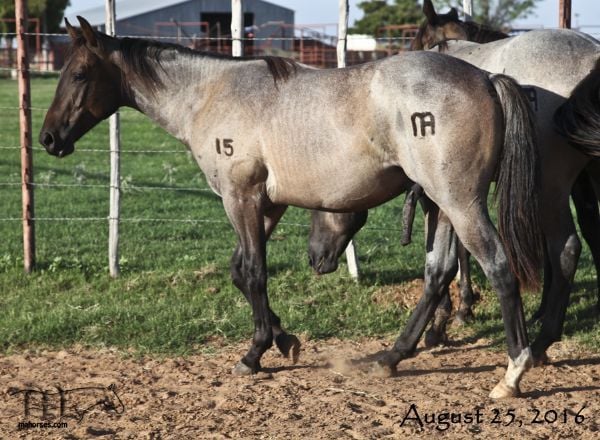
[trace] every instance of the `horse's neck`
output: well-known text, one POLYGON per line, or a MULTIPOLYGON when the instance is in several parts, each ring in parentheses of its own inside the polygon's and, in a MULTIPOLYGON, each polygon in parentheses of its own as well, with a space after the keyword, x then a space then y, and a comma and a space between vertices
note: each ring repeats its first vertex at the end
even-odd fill
POLYGON ((165 51, 162 55, 160 66, 155 61, 158 84, 154 90, 149 90, 147 86, 134 75, 125 79, 129 82, 132 95, 132 106, 147 116, 172 135, 187 145, 190 143, 197 109, 202 108, 205 97, 203 92, 211 83, 222 80, 223 73, 234 66, 231 61, 202 57, 191 57, 165 51))

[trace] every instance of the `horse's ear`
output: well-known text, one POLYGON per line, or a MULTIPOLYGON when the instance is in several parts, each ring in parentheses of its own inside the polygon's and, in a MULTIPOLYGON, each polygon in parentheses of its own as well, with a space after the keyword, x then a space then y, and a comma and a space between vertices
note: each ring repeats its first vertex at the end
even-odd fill
POLYGON ((86 42, 89 46, 94 48, 98 47, 98 37, 96 32, 87 20, 80 16, 77 16, 78 21, 79 21, 82 33, 84 38, 86 42))
POLYGON ((64 20, 65 21, 65 25, 67 32, 73 41, 77 39, 79 35, 77 29, 71 25, 69 21, 68 21, 66 17, 64 20))
POLYGON ((448 14, 447 13, 449 19, 452 21, 459 21, 459 18, 457 9, 453 7, 448 14))
POLYGON ((423 7, 423 11, 426 17, 429 24, 433 25, 437 23, 438 19, 438 17, 433 4, 431 0, 424 0, 423 7))

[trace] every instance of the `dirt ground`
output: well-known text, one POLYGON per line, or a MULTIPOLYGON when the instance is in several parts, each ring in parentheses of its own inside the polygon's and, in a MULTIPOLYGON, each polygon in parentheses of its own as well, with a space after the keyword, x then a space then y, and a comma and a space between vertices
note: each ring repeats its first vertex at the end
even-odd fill
POLYGON ((376 377, 349 361, 388 347, 391 340, 364 339, 357 341, 321 340, 304 342, 299 364, 293 366, 272 349, 264 356, 263 365, 267 371, 250 377, 233 377, 229 370, 245 351, 246 344, 216 346, 213 353, 172 359, 136 358, 108 349, 94 351, 78 349, 21 353, 0 358, 0 438, 101 438, 192 439, 196 438, 285 439, 323 439, 428 438, 432 437, 506 439, 600 438, 600 354, 581 351, 571 343, 556 343, 549 352, 551 364, 529 371, 522 382, 523 397, 499 401, 488 399, 488 393, 503 374, 506 364, 506 353, 490 351, 485 340, 429 350, 420 349, 417 357, 401 362, 398 376, 390 378, 376 377), (17 429, 20 421, 57 423, 61 408, 67 427, 17 429), (27 403, 24 390, 47 390, 45 404, 41 393, 30 391, 27 403), (29 415, 24 417, 25 403, 29 406, 29 415), (63 390, 63 402, 59 397, 58 387, 63 390), (107 388, 115 383, 114 392, 107 388))

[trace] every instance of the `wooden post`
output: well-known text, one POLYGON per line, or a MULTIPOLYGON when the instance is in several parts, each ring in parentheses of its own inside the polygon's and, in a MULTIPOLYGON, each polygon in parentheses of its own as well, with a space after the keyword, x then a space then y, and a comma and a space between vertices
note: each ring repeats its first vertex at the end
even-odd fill
POLYGON ((463 0, 463 2, 464 20, 470 20, 472 19, 473 11, 472 0, 463 0))
MULTIPOLYGON (((346 67, 347 34, 349 7, 349 0, 339 0, 339 14, 338 31, 337 54, 337 64, 338 68, 346 67)), ((353 279, 358 279, 359 275, 358 262, 355 243, 351 239, 345 252, 349 272, 353 279)))
POLYGON ((571 0, 559 0, 559 27, 564 28, 571 29, 571 0))
POLYGON ((242 0, 232 0, 231 4, 232 10, 231 32, 232 38, 232 54, 235 58, 243 55, 243 44, 242 40, 243 36, 243 19, 242 0))
POLYGON ((21 156, 22 213, 24 257, 24 271, 29 274, 33 269, 35 264, 35 242, 34 207, 33 175, 32 140, 31 105, 28 48, 27 36, 26 36, 28 20, 27 15, 27 0, 15 0, 15 11, 17 42, 17 64, 19 99, 20 140, 21 156))
MULTIPOLYGON (((119 113, 117 112, 109 117, 110 157, 110 192, 109 201, 110 205, 109 210, 109 243, 108 247, 109 267, 109 272, 111 277, 115 278, 119 276, 120 269, 119 264, 119 230, 120 208, 120 122, 119 113)), ((116 35, 115 0, 106 0, 105 7, 106 17, 105 21, 107 34, 112 36, 116 35)))

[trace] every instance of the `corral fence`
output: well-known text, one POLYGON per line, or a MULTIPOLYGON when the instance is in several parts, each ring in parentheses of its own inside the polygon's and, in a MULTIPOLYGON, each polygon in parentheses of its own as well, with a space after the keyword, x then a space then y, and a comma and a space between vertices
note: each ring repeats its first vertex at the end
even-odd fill
MULTIPOLYGON (((128 183, 119 174, 121 150, 118 143, 119 133, 118 115, 111 122, 110 149, 96 149, 78 150, 110 155, 111 179, 105 187, 109 190, 111 210, 108 217, 35 217, 34 188, 42 186, 46 188, 87 187, 85 183, 64 184, 36 183, 33 177, 33 153, 44 149, 32 145, 31 111, 44 113, 48 109, 31 107, 30 75, 58 75, 69 40, 65 34, 41 33, 39 21, 26 19, 26 0, 16 0, 16 33, 0 34, 0 76, 18 79, 20 102, 19 107, 0 109, 3 112, 18 112, 20 116, 20 146, 0 145, 0 151, 20 149, 22 166, 21 181, 0 181, 0 192, 22 190, 22 217, 0 217, 1 222, 23 222, 25 271, 32 271, 35 263, 35 222, 91 222, 106 221, 110 227, 109 266, 112 276, 118 275, 118 224, 123 221, 135 222, 154 221, 182 223, 191 220, 179 218, 120 218, 119 201, 123 185, 128 183)), ((172 41, 192 48, 236 55, 275 55, 285 56, 316 67, 341 67, 375 60, 406 50, 417 31, 416 24, 384 28, 375 38, 347 35, 348 1, 340 0, 340 22, 334 25, 297 26, 280 23, 263 25, 272 28, 271 36, 257 38, 255 34, 256 28, 243 28, 241 18, 241 0, 232 0, 232 26, 230 31, 219 28, 212 28, 205 22, 158 22, 150 29, 138 29, 131 36, 172 41), (335 36, 328 29, 335 29, 335 36)), ((130 150, 123 153, 141 155, 168 155, 185 153, 185 149, 154 149, 130 150)), ((114 34, 114 1, 107 0, 107 25, 101 30, 114 34)), ((182 190, 182 188, 161 185, 148 185, 137 189, 148 191, 182 190)), ((349 266, 353 275, 357 276, 356 260, 350 248, 349 266)), ((589 26, 584 29, 595 36, 600 35, 600 26, 589 26)), ((192 191, 211 191, 207 188, 183 188, 192 191)), ((290 224, 308 229, 307 224, 290 224)), ((387 230, 398 232, 396 227, 387 230)))

